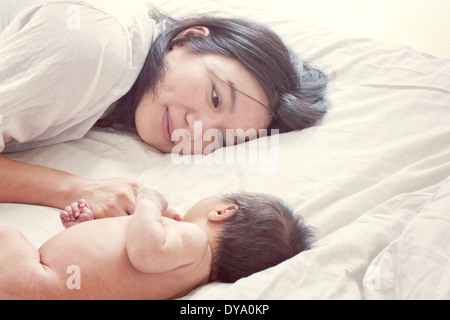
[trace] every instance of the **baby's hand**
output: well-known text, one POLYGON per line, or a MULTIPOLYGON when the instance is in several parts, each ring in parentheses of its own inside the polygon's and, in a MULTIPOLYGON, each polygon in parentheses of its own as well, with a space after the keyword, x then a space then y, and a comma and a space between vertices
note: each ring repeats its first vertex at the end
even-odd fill
POLYGON ((60 212, 60 218, 63 225, 67 228, 71 227, 79 223, 95 219, 94 218, 94 214, 89 208, 87 201, 82 199, 77 202, 75 202, 68 206, 66 206, 64 210, 60 212))
POLYGON ((160 208, 161 212, 163 212, 167 209, 168 205, 167 201, 163 195, 159 192, 154 189, 145 187, 146 188, 143 188, 139 189, 136 197, 136 201, 148 200, 153 202, 160 208))
POLYGON ((151 188, 141 188, 138 192, 136 199, 136 201, 144 200, 149 200, 154 202, 160 208, 162 216, 173 219, 177 221, 181 221, 182 219, 177 210, 173 208, 169 207, 168 203, 165 197, 159 192, 151 188))

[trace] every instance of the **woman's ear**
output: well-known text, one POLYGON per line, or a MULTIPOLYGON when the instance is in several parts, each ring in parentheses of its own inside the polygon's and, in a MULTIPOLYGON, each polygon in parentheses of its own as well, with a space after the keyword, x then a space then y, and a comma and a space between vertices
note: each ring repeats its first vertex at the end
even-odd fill
POLYGON ((205 37, 209 36, 210 32, 210 31, 207 27, 201 26, 196 26, 187 29, 179 33, 174 39, 174 40, 189 37, 205 37))
POLYGON ((235 204, 227 204, 210 212, 208 215, 208 220, 214 222, 222 222, 227 220, 235 215, 239 207, 235 204))

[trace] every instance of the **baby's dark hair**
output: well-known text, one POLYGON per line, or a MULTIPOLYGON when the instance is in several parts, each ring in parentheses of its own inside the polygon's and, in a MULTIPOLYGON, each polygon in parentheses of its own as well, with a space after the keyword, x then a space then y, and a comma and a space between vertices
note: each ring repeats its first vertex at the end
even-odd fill
POLYGON ((235 215, 226 221, 223 225, 221 234, 218 239, 218 249, 214 254, 210 281, 217 281, 231 283, 239 279, 274 266, 306 250, 310 249, 314 240, 314 234, 311 228, 305 225, 301 216, 295 213, 290 206, 280 199, 270 194, 246 193, 227 194, 221 197, 226 201, 237 205, 238 209, 235 215))

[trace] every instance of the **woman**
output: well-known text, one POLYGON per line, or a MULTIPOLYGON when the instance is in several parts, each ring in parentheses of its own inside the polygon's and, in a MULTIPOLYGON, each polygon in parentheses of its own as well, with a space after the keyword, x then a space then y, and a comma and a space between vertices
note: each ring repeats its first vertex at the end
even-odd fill
MULTIPOLYGON (((322 95, 328 80, 323 73, 303 62, 296 63, 294 57, 276 34, 261 25, 241 20, 200 17, 177 21, 164 16, 141 1, 74 0, 61 2, 54 0, 33 1, 5 1, 8 11, 1 8, 0 12, 12 12, 6 21, 0 24, 0 61, 4 62, 0 66, 0 151, 7 152, 39 147, 82 137, 96 123, 100 126, 116 126, 136 132, 144 141, 162 152, 172 152, 180 141, 173 139, 174 130, 184 130, 194 146, 197 138, 202 141, 202 150, 191 148, 196 152, 202 152, 209 142, 202 139, 204 131, 212 129, 217 131, 216 139, 223 139, 226 129, 252 129, 277 128, 281 132, 299 130, 312 125, 326 113, 327 102, 322 95), (202 124, 200 133, 194 131, 194 123, 202 124)), ((96 218, 134 213, 134 195, 139 186, 136 182, 123 179, 105 180, 89 180, 56 170, 16 162, 0 156, 0 202, 13 202, 37 204, 62 208, 68 203, 84 198, 89 202, 96 218)))

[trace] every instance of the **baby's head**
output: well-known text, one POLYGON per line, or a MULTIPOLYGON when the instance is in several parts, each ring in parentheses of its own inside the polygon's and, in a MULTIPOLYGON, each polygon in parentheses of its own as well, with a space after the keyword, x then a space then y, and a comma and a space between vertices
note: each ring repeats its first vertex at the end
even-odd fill
POLYGON ((312 230, 303 224, 303 219, 297 214, 284 202, 278 198, 267 194, 251 193, 238 193, 206 198, 200 201, 187 212, 183 220, 187 222, 193 222, 200 226, 206 232, 213 254, 213 261, 211 269, 210 281, 232 282, 276 265, 311 247, 314 237, 312 230))

